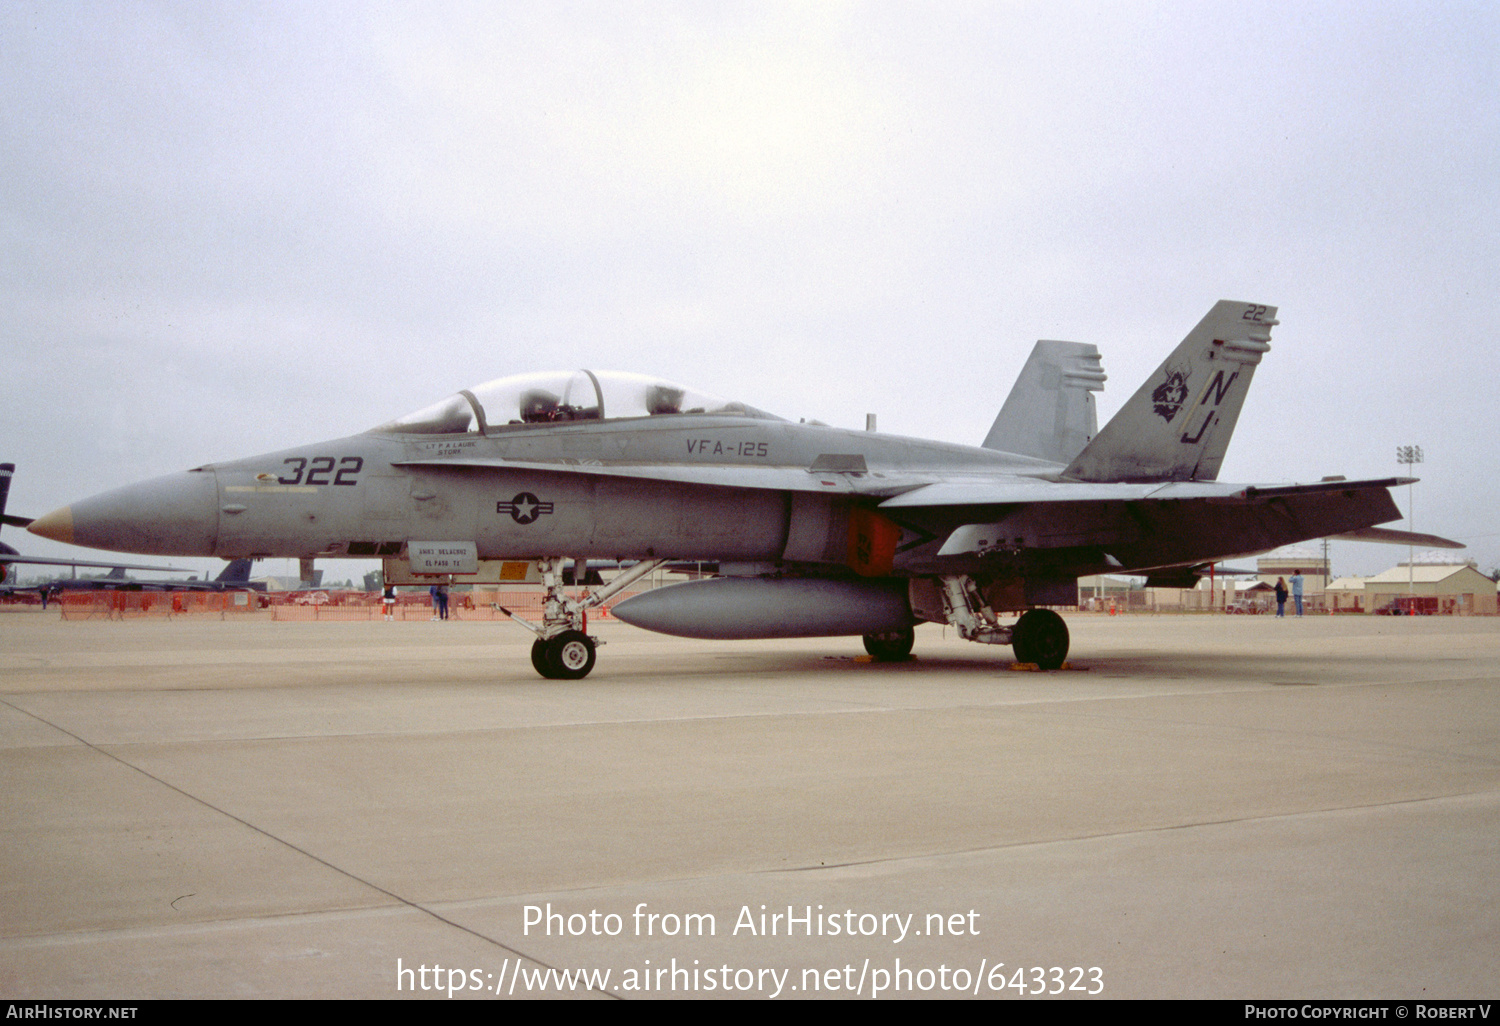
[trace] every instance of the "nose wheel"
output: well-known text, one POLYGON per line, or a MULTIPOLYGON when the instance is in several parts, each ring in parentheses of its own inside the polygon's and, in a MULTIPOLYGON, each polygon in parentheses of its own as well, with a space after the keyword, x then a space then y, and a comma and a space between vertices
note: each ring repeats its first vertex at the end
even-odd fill
POLYGON ((550 639, 537 639, 533 644, 531 652, 532 664, 539 674, 548 679, 570 680, 583 679, 592 669, 596 660, 596 645, 592 638, 580 631, 568 630, 550 639))

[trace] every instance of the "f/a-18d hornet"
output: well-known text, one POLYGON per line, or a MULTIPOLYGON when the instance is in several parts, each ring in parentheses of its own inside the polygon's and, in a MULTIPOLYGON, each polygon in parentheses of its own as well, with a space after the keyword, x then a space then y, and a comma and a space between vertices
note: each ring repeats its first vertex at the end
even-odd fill
POLYGON ((201 467, 101 494, 40 517, 28 529, 48 538, 120 552, 227 558, 402 557, 430 572, 471 572, 481 559, 534 559, 546 593, 531 660, 543 677, 577 679, 594 668, 597 639, 587 633, 586 614, 663 564, 694 560, 716 562, 720 576, 646 591, 612 607, 617 618, 650 630, 710 640, 858 635, 878 660, 908 657, 918 621, 952 624, 965 640, 1012 646, 1017 660, 1056 669, 1069 652, 1069 630, 1051 606, 1076 605, 1076 578, 1104 572, 1144 574, 1152 584, 1192 586, 1209 563, 1325 536, 1454 545, 1372 526, 1400 518, 1389 491, 1405 478, 1261 486, 1216 481, 1256 366, 1268 350, 1275 307, 1220 301, 1100 432, 1093 397, 1106 380, 1094 345, 1039 341, 980 448, 788 421, 749 406, 641 375, 586 371, 502 377, 352 437, 201 467), (567 558, 582 568, 590 558, 635 562, 603 589, 570 597, 559 572, 567 558))

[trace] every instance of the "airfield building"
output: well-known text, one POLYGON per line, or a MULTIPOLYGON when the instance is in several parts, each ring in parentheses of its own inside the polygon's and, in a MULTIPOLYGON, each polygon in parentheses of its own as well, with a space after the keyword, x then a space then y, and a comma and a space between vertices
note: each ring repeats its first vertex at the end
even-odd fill
POLYGON ((1364 604, 1366 612, 1378 612, 1398 609, 1427 615, 1495 615, 1497 611, 1497 583, 1478 571, 1473 564, 1425 562, 1420 558, 1413 563, 1404 563, 1364 580, 1364 604))
POLYGON ((1286 549, 1256 559, 1257 579, 1273 589, 1278 578, 1285 578, 1289 583, 1292 576, 1300 570, 1304 579, 1304 598, 1309 601, 1315 598, 1320 600, 1329 583, 1329 562, 1323 555, 1311 549, 1299 547, 1286 549))

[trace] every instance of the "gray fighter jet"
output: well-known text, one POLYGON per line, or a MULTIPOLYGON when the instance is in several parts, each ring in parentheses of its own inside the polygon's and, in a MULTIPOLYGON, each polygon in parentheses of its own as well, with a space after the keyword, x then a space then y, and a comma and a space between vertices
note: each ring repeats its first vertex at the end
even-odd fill
POLYGON ((1012 646, 1018 660, 1056 669, 1069 651, 1069 631, 1052 606, 1074 605, 1077 577, 1104 572, 1146 574, 1154 582, 1190 586, 1207 563, 1325 536, 1408 542, 1409 535, 1371 527, 1400 517, 1388 489, 1406 478, 1261 486, 1215 480, 1255 369, 1268 348, 1275 307, 1226 300, 1217 304, 1101 432, 1092 395, 1106 380, 1094 345, 1040 341, 980 448, 786 421, 752 407, 644 376, 586 371, 500 378, 358 435, 177 473, 89 498, 35 520, 29 530, 48 538, 116 551, 220 558, 406 556, 414 570, 463 574, 485 559, 536 559, 547 596, 531 659, 545 678, 583 678, 594 666, 597 640, 586 633, 586 613, 668 561, 715 561, 722 576, 648 591, 614 606, 615 616, 641 627, 687 637, 729 639, 859 635, 877 659, 906 658, 920 620, 952 624, 966 640, 1012 646), (604 588, 580 597, 566 594, 559 570, 568 558, 638 561, 604 588))

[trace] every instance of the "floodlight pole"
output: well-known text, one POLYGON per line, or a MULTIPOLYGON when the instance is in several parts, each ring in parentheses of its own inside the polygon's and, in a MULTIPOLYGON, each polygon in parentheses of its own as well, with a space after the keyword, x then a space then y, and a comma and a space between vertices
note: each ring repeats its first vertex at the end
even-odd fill
MULTIPOLYGON (((1397 462, 1407 468, 1407 477, 1411 478, 1411 469, 1414 465, 1423 463, 1424 459, 1422 447, 1413 445, 1411 446, 1400 446, 1396 448, 1397 462)), ((1409 573, 1409 601, 1414 607, 1414 543, 1409 545, 1408 569, 1409 573)), ((1414 501, 1413 482, 1408 482, 1408 530, 1414 527, 1414 501)), ((1414 612, 1414 608, 1408 608, 1408 615, 1414 612)))

